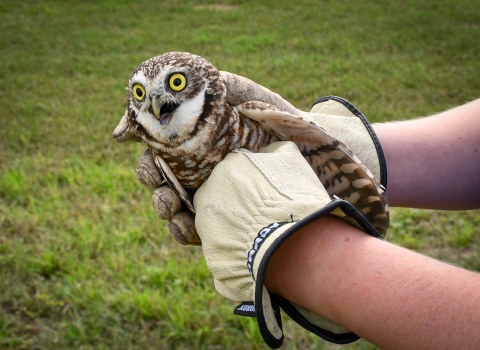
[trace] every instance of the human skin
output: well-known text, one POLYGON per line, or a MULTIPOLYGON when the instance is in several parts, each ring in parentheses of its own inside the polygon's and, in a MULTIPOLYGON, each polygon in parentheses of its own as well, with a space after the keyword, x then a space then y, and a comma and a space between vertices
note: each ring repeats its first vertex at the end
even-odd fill
MULTIPOLYGON (((343 325, 383 349, 480 349, 480 274, 456 267, 395 245, 369 236, 333 216, 320 219, 298 231, 277 250, 268 265, 265 282, 268 290, 343 325)), ((473 209, 480 207, 480 99, 434 116, 408 121, 373 125, 384 150, 388 168, 388 184, 387 193, 390 206, 444 209, 473 209)))
POLYGON ((388 184, 387 193, 390 206, 395 206, 440 209, 473 209, 480 208, 480 99, 471 102, 433 116, 400 122, 395 122, 373 125, 385 154, 388 173, 388 184))
MULTIPOLYGON (((478 274, 452 266, 369 236, 334 217, 325 217, 303 228, 286 241, 274 255, 268 267, 265 283, 269 290, 345 326, 359 335, 384 349, 411 349, 432 348, 437 349, 480 348, 480 292, 480 278, 478 274)), ((387 193, 390 206, 444 209, 472 209, 480 207, 480 99, 431 117, 399 122, 373 125, 384 150, 388 168, 388 182, 387 193)))

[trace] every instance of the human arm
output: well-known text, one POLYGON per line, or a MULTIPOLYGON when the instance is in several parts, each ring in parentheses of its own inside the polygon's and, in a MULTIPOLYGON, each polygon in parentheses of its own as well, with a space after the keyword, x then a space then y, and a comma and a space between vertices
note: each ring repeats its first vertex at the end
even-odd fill
POLYGON ((334 217, 324 217, 305 227, 287 240, 273 256, 267 268, 265 284, 268 290, 312 311, 339 323, 383 349, 451 349, 455 348, 468 349, 478 348, 480 341, 478 326, 480 322, 480 275, 430 258, 369 236, 334 217))
MULTIPOLYGON (((268 154, 269 163, 257 168, 269 171, 261 176, 237 152, 228 156, 196 194, 197 221, 207 265, 215 278, 215 288, 227 298, 238 301, 248 301, 254 290, 255 310, 264 310, 257 293, 264 284, 272 295, 279 295, 299 306, 312 311, 348 329, 385 349, 436 348, 476 348, 480 342, 480 337, 476 332, 480 318, 479 275, 435 260, 372 237, 335 217, 321 214, 329 198, 322 203, 306 199, 323 191, 319 187, 301 191, 295 187, 306 185, 308 170, 291 161, 279 161, 268 154), (268 224, 286 219, 287 231, 263 236, 264 228, 269 228, 268 224), (288 196, 278 195, 277 186, 267 185, 270 181, 283 183, 284 190, 292 191, 288 196), (252 251, 257 252, 253 257, 251 276, 247 267, 252 251), (289 179, 298 177, 291 172, 303 175, 293 185, 289 179), (295 214, 289 221, 289 214, 308 208, 303 214, 295 214), (308 197, 287 199, 292 195, 301 194, 308 197), (310 210, 317 211, 302 219, 310 210), (279 172, 278 166, 288 167, 279 172), (257 237, 261 246, 256 248, 257 237), (321 218, 312 221, 312 216, 321 218), (311 222, 306 227, 302 222, 311 222)), ((263 155, 247 155, 261 161, 263 155)), ((277 341, 268 343, 277 347, 277 341)))
MULTIPOLYGON (((267 268, 265 284, 269 290, 345 326, 364 338, 385 349, 430 348, 441 349, 463 348, 479 348, 480 338, 477 328, 480 323, 480 275, 433 259, 386 242, 375 239, 333 217, 324 217, 310 224, 288 239, 273 256, 267 268)), ((382 145, 388 165, 388 182, 387 193, 390 205, 447 209, 479 208, 480 188, 480 136, 480 99, 432 117, 415 120, 375 125, 374 127, 382 145)))
MULTIPOLYGON (((436 347, 437 343, 444 343, 446 348, 457 342, 467 348, 480 343, 471 330, 479 321, 478 310, 480 305, 474 295, 478 285, 478 275, 448 265, 378 240, 372 240, 363 233, 340 222, 336 227, 329 224, 336 222, 334 218, 325 217, 311 224, 316 234, 306 235, 312 239, 324 235, 324 240, 302 243, 303 231, 299 231, 289 239, 273 257, 268 267, 266 285, 273 291, 324 316, 336 321, 383 348, 436 347), (430 328, 423 328, 432 314, 438 322, 430 328), (318 292, 318 298, 310 298, 309 292, 318 292), (342 232, 343 228, 351 235, 345 237, 342 232), (295 295, 284 294, 292 291, 295 285, 295 295), (320 297, 324 298, 324 304, 317 303, 320 297), (456 319, 448 325, 450 315, 456 319), (288 248, 290 252, 282 254, 283 249, 288 248), (321 270, 322 274, 314 275, 316 270, 321 270), (275 265, 278 258, 283 265, 275 265), (316 305, 305 305, 308 300, 316 305), (308 270, 308 263, 315 271, 308 270), (324 268, 318 266, 329 266, 328 271, 324 268), (446 323, 450 332, 445 332, 446 323)), ((440 205, 446 208, 452 194, 452 205, 457 205, 460 200, 473 201, 468 206, 479 207, 475 202, 478 185, 477 168, 459 175, 458 171, 450 171, 448 167, 467 167, 476 161, 467 150, 472 149, 475 157, 475 137, 458 143, 458 136, 466 138, 475 127, 475 113, 469 106, 471 118, 463 120, 459 115, 464 115, 463 107, 455 108, 455 125, 449 125, 444 116, 411 121, 376 125, 375 129, 383 147, 389 169, 387 194, 391 205, 429 206, 440 205), (450 159, 448 165, 439 162, 435 159, 442 159, 439 149, 452 142, 451 155, 466 154, 469 159, 450 159), (458 179, 466 180, 469 184, 465 188, 458 179), (435 190, 428 191, 429 185, 436 186, 435 190), (463 122, 469 126, 462 130, 461 126, 463 122), (421 171, 422 167, 428 168, 424 175, 421 171), (421 149, 422 142, 426 142, 425 150, 421 149), (440 185, 451 188, 451 193, 440 185)))
POLYGON ((246 310, 251 311, 254 302, 254 309, 250 316, 256 316, 262 336, 268 345, 273 348, 279 347, 283 341, 283 332, 281 328, 280 307, 289 314, 298 324, 325 339, 337 343, 346 343, 358 340, 357 336, 344 327, 296 306, 285 300, 270 295, 264 287, 265 269, 272 254, 284 241, 307 223, 331 213, 340 217, 376 237, 381 237, 360 213, 347 201, 330 197, 314 172, 293 143, 289 142, 277 142, 266 147, 259 153, 253 153, 243 149, 231 153, 216 167, 209 178, 200 188, 195 195, 194 202, 197 213, 195 220, 196 227, 202 241, 202 247, 207 265, 212 273, 217 291, 225 297, 240 304, 236 309, 238 314, 245 315, 246 310), (302 178, 292 182, 291 178, 302 178))
POLYGON ((480 208, 480 99, 473 101, 430 117, 411 120, 373 125, 384 152, 388 169, 388 182, 387 193, 390 206, 395 206, 438 209, 471 209, 480 208))

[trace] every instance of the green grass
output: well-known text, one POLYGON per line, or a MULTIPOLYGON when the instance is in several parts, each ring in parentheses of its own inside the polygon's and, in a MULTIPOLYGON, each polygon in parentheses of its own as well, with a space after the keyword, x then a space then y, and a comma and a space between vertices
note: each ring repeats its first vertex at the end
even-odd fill
MULTIPOLYGON (((131 71, 142 61, 167 51, 184 50, 204 56, 220 69, 244 75, 281 94, 298 107, 307 110, 318 97, 333 94, 348 98, 373 121, 411 118, 431 114, 479 97, 480 16, 479 1, 439 0, 434 2, 348 1, 224 1, 220 7, 213 1, 14 1, 0 1, 0 124, 0 349, 156 349, 175 348, 238 349, 265 348, 254 320, 231 315, 232 306, 216 293, 200 249, 177 245, 150 208, 150 192, 135 181, 134 171, 142 146, 134 144, 116 144, 111 135, 126 106, 125 88, 131 71)), ((392 211, 392 228, 387 239, 424 253, 480 272, 479 211, 451 212, 397 209, 392 211)), ((285 345, 286 349, 338 349, 287 322, 285 345)), ((350 349, 376 349, 363 340, 345 348, 350 349)))

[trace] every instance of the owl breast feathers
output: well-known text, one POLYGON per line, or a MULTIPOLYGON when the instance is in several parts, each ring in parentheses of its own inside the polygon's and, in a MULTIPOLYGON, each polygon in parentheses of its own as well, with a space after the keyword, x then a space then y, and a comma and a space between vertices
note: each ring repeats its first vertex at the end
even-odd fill
POLYGON ((151 151, 157 166, 168 183, 179 195, 190 210, 194 212, 191 195, 208 177, 216 165, 232 150, 244 148, 254 152, 275 141, 286 140, 295 142, 331 196, 335 195, 352 203, 380 233, 384 233, 389 226, 388 209, 383 187, 347 146, 327 133, 324 129, 302 117, 303 113, 275 93, 245 78, 226 72, 220 72, 211 63, 199 56, 180 52, 170 52, 141 63, 133 72, 129 80, 128 91, 128 108, 114 132, 114 136, 118 142, 129 141, 145 142, 151 151))

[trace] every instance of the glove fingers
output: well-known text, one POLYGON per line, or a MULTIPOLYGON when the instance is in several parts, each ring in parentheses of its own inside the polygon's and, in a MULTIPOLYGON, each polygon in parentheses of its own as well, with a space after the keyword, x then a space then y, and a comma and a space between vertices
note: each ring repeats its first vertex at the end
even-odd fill
POLYGON ((163 220, 169 220, 177 213, 182 209, 182 203, 179 197, 168 185, 164 185, 157 188, 154 192, 152 198, 152 205, 158 217, 163 220))
POLYGON ((143 152, 139 158, 137 167, 136 172, 136 176, 139 181, 144 185, 152 189, 160 187, 163 181, 163 177, 158 170, 155 164, 151 153, 149 149, 148 149, 143 152))
POLYGON ((191 212, 187 211, 183 211, 178 213, 173 216, 168 225, 169 230, 176 241, 182 244, 187 245, 201 245, 201 240, 197 233, 195 226, 194 220, 194 216, 191 212))

